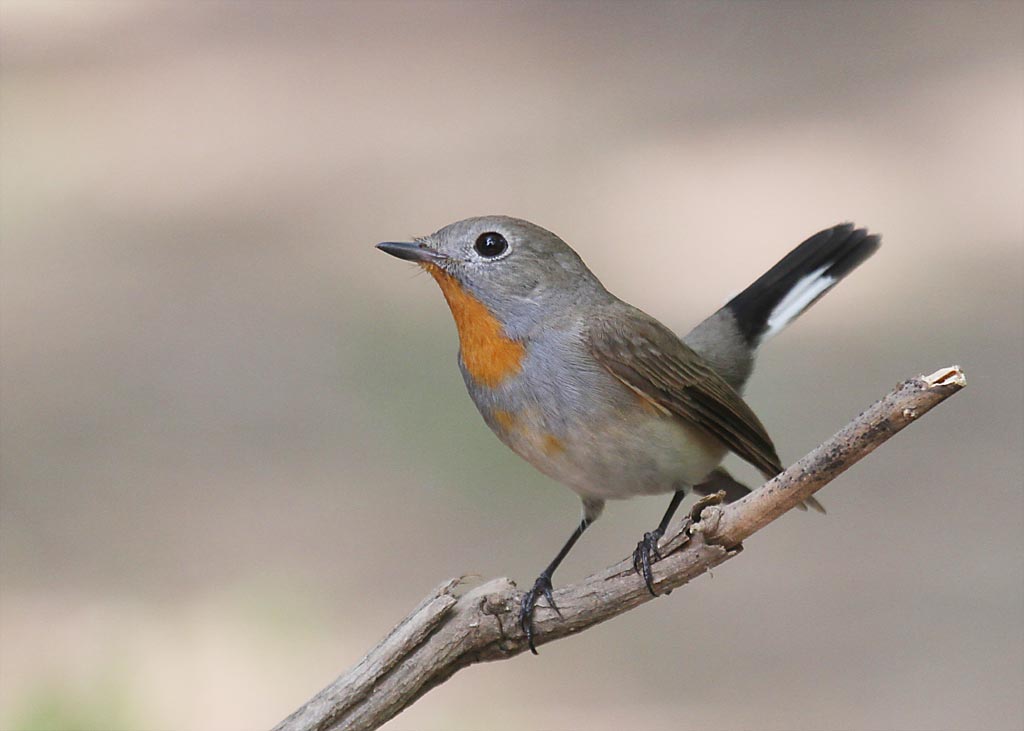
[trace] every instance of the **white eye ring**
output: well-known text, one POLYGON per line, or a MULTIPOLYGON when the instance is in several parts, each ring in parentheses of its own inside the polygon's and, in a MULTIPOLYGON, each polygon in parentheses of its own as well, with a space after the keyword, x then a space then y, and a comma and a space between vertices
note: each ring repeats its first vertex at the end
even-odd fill
POLYGON ((473 249, 483 260, 492 261, 502 258, 510 253, 511 249, 506 238, 500 233, 493 231, 489 231, 479 235, 475 241, 473 249))

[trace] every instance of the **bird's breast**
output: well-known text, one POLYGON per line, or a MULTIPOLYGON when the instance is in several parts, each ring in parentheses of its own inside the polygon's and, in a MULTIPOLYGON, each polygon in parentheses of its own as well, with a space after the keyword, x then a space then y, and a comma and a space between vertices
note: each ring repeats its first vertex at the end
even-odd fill
POLYGON ((434 264, 423 265, 438 284, 449 306, 456 325, 460 341, 460 354, 466 372, 481 386, 493 388, 521 371, 525 352, 524 343, 507 337, 501 324, 485 305, 464 288, 455 278, 434 264))

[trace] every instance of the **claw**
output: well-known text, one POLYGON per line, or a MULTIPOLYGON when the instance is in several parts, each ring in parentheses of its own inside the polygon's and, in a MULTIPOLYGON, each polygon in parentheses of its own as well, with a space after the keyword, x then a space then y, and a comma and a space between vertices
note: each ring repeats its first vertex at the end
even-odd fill
POLYGON ((635 571, 643 576, 648 590, 652 596, 657 596, 653 584, 653 577, 651 569, 652 560, 657 561, 663 559, 658 549, 658 543, 663 534, 661 530, 654 530, 646 533, 635 549, 633 555, 633 566, 635 571))
POLYGON ((538 655, 534 641, 533 616, 537 600, 542 596, 547 600, 549 606, 561 617, 561 613, 553 598, 551 578, 546 575, 542 574, 535 582, 531 590, 524 593, 520 607, 519 624, 525 634, 531 653, 538 655))

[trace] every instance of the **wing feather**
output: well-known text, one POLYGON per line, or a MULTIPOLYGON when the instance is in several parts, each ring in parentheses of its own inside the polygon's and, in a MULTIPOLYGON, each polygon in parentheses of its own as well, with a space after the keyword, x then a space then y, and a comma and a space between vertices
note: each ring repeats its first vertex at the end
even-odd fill
POLYGON ((695 352, 664 326, 638 312, 627 314, 629 321, 623 324, 621 311, 617 311, 614 317, 598 318, 591 323, 588 334, 590 349, 596 360, 613 375, 642 397, 674 415, 714 436, 732 451, 770 477, 783 471, 774 446, 763 425, 737 392, 731 387, 695 352))

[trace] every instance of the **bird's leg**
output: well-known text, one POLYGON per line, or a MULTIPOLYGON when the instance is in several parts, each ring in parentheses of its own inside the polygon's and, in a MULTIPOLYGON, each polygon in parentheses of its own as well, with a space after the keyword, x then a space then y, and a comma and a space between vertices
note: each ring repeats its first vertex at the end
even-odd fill
POLYGON ((538 654, 534 643, 533 621, 533 615, 536 603, 541 596, 545 597, 550 607, 561 616, 560 612, 552 596, 552 575, 576 542, 593 520, 585 516, 553 560, 541 573, 530 590, 524 593, 520 606, 519 623, 526 636, 529 647, 533 654, 538 654))
POLYGON ((643 576, 648 589, 652 596, 657 596, 653 586, 653 579, 651 569, 651 563, 662 558, 658 550, 658 542, 663 536, 673 516, 685 496, 684 490, 677 490, 674 495, 661 521, 656 529, 646 533, 635 549, 633 555, 633 562, 634 570, 643 576))

